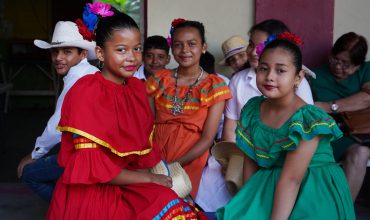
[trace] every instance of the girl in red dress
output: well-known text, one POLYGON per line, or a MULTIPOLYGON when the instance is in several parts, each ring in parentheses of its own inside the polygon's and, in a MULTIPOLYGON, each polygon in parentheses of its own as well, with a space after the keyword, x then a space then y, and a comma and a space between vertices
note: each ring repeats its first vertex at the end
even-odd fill
MULTIPOLYGON (((58 157, 58 163, 65 169, 63 174, 57 183, 47 215, 47 219, 81 219, 85 220, 143 219, 193 219, 202 218, 196 210, 172 191, 172 180, 168 176, 149 173, 148 169, 160 162, 160 154, 151 141, 154 118, 148 100, 144 84, 132 76, 142 62, 140 33, 138 26, 132 18, 111 8, 107 5, 99 2, 88 5, 84 13, 85 21, 98 13, 98 22, 96 30, 96 51, 97 57, 102 65, 102 71, 82 78, 74 85, 66 96, 63 104, 60 123, 58 129, 63 132, 61 148, 58 157)), ((86 31, 88 28, 80 21, 78 29, 86 31)), ((82 36, 92 36, 87 33, 82 36)))

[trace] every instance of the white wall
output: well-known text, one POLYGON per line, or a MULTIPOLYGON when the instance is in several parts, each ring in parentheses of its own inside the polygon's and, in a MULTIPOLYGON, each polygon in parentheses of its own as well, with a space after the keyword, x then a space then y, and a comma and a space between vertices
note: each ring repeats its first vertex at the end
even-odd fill
MULTIPOLYGON (((226 39, 232 35, 239 34, 248 38, 247 32, 254 23, 254 18, 255 0, 184 0, 148 0, 148 18, 148 36, 157 34, 165 37, 169 34, 170 24, 174 18, 183 18, 191 20, 196 20, 201 22, 205 25, 206 33, 206 39, 209 46, 209 50, 216 58, 216 62, 222 58, 221 44, 226 39)), ((353 31, 364 36, 370 42, 370 0, 358 0, 354 1, 346 0, 335 0, 334 31, 333 41, 346 32, 353 31)), ((227 74, 231 73, 231 69, 216 66, 218 71, 227 74)), ((172 68, 176 66, 173 59, 169 67, 172 68)), ((370 51, 367 56, 367 60, 370 60, 370 51)))
MULTIPOLYGON (((232 35, 239 34, 248 39, 247 34, 248 30, 254 22, 254 0, 233 0, 231 1, 223 0, 148 0, 147 24, 148 30, 147 35, 149 36, 158 34, 167 37, 169 33, 171 21, 175 18, 181 18, 200 21, 204 24, 206 32, 206 40, 208 44, 209 50, 216 58, 216 64, 222 57, 222 53, 221 46, 222 42, 232 35)), ((218 71, 224 73, 230 73, 230 69, 216 66, 218 71)), ((176 66, 172 58, 172 63, 168 66, 171 68, 176 66)))
MULTIPOLYGON (((333 41, 335 42, 335 40, 345 33, 352 31, 364 36, 367 40, 370 45, 370 0, 358 0, 354 1, 346 0, 336 0, 335 3, 334 29, 333 41)), ((370 51, 367 55, 367 60, 370 60, 370 51)))

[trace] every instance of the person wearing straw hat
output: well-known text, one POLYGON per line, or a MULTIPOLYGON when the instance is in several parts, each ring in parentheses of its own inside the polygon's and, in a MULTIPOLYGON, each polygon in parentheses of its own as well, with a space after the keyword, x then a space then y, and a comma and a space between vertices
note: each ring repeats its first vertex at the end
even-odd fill
POLYGON ((242 37, 238 35, 234 35, 229 38, 223 42, 222 47, 222 52, 223 50, 224 58, 217 64, 221 65, 230 66, 235 72, 235 73, 245 69, 245 65, 246 65, 248 61, 247 52, 246 52, 248 44, 246 40, 242 37))
POLYGON ((45 200, 50 201, 54 187, 54 183, 62 173, 63 169, 57 164, 56 155, 44 157, 53 147, 61 141, 61 132, 56 130, 57 125, 60 119, 61 108, 65 95, 78 79, 88 74, 92 74, 98 71, 96 67, 88 63, 87 59, 91 60, 96 59, 95 52, 95 41, 90 40, 86 40, 80 32, 77 24, 70 21, 59 21, 55 27, 51 43, 37 39, 33 41, 36 47, 50 50, 52 63, 57 74, 63 77, 64 86, 62 92, 58 98, 54 114, 50 118, 41 136, 37 138, 33 151, 22 159, 18 166, 18 177, 30 187, 35 192, 45 200))

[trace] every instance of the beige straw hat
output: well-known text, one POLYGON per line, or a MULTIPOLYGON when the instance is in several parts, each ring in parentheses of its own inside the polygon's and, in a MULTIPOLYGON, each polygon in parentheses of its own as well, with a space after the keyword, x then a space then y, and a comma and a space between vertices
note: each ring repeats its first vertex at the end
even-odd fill
POLYGON ((174 162, 169 164, 165 163, 162 159, 162 161, 157 164, 157 165, 150 169, 150 172, 157 174, 161 174, 169 176, 171 176, 172 180, 172 190, 176 192, 179 197, 184 198, 190 193, 192 189, 192 185, 188 175, 178 162, 174 162))
POLYGON ((38 47, 44 49, 56 48, 63 47, 75 47, 87 50, 88 54, 86 59, 91 60, 96 59, 95 50, 96 45, 95 41, 91 41, 85 40, 79 31, 76 23, 69 21, 59 21, 56 25, 53 34, 52 39, 50 43, 39 39, 34 40, 34 44, 38 47))
POLYGON ((237 147, 235 143, 226 141, 222 141, 215 144, 211 149, 211 153, 226 171, 225 176, 226 187, 231 195, 235 195, 239 191, 242 186, 243 169, 244 157, 244 153, 237 147))
POLYGON ((217 64, 222 65, 227 65, 226 60, 230 57, 236 54, 247 50, 248 43, 247 42, 244 38, 238 35, 233 35, 235 36, 232 36, 223 42, 222 47, 222 52, 223 50, 224 58, 217 64))

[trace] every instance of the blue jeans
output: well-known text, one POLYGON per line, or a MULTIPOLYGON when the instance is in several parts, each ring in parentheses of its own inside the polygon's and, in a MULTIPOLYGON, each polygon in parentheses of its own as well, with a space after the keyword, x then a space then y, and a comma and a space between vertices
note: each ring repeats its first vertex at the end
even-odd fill
POLYGON ((63 172, 65 170, 57 164, 57 155, 53 155, 47 157, 41 158, 29 164, 24 167, 21 179, 24 183, 31 188, 34 192, 40 196, 45 200, 50 202, 56 182, 63 172))

